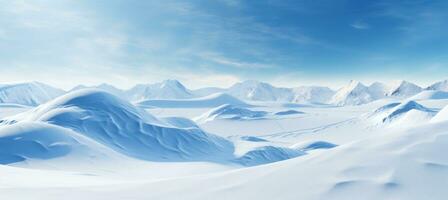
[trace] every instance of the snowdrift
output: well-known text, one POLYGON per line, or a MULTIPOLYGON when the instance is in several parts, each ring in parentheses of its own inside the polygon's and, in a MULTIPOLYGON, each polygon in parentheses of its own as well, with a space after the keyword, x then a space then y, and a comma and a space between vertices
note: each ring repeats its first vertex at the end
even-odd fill
POLYGON ((427 108, 420 104, 414 101, 406 101, 402 103, 394 103, 388 104, 377 109, 368 115, 368 118, 372 119, 376 123, 380 124, 399 125, 409 126, 410 125, 416 125, 430 120, 436 113, 434 110, 427 108))
POLYGON ((247 166, 253 166, 270 163, 289 159, 304 155, 306 154, 306 153, 300 150, 293 149, 280 147, 270 146, 262 146, 250 151, 246 153, 234 161, 238 163, 247 166))
POLYGON ((116 151, 129 156, 141 159, 155 161, 198 161, 202 160, 219 161, 230 159, 233 152, 233 144, 225 139, 217 136, 206 133, 200 129, 195 127, 187 128, 178 128, 157 119, 146 112, 137 108, 131 104, 103 91, 87 89, 73 92, 56 99, 33 110, 18 116, 17 121, 39 121, 44 122, 73 130, 106 146, 116 151))
POLYGON ((9 164, 23 161, 38 160, 43 160, 66 156, 81 156, 85 158, 98 159, 96 158, 112 157, 116 155, 113 151, 109 150, 100 144, 68 129, 45 123, 37 122, 19 122, 12 125, 4 126, 0 127, 0 164, 9 164))
POLYGON ((300 111, 294 110, 288 110, 284 111, 280 111, 275 113, 275 115, 281 116, 286 115, 292 115, 299 114, 303 114, 305 113, 300 111))
POLYGON ((148 100, 142 101, 137 103, 138 106, 145 108, 149 107, 149 108, 153 107, 168 108, 204 108, 217 107, 226 104, 235 105, 233 106, 249 107, 250 105, 230 95, 222 93, 217 93, 208 96, 199 98, 181 100, 183 99, 175 100, 148 100))
POLYGON ((291 148, 298 149, 304 151, 308 151, 320 149, 330 149, 335 147, 338 145, 329 142, 323 141, 307 141, 309 142, 305 142, 297 144, 291 147, 291 148))
POLYGON ((261 119, 268 114, 268 112, 262 111, 255 111, 245 108, 234 106, 229 104, 225 104, 207 112, 195 119, 196 121, 201 122, 211 121, 217 119, 238 120, 246 120, 261 119))
POLYGON ((447 121, 448 119, 448 106, 446 106, 436 114, 431 120, 431 122, 436 122, 434 123, 438 122, 447 121))
POLYGON ((2 121, 0 132, 0 163, 5 164, 23 161, 28 158, 47 159, 65 156, 74 150, 83 149, 84 154, 89 155, 98 150, 100 146, 106 147, 111 152, 118 152, 124 155, 143 160, 167 162, 188 161, 206 161, 222 163, 236 163, 249 166, 287 159, 296 155, 285 149, 271 148, 267 147, 258 149, 240 158, 234 155, 234 144, 229 140, 204 132, 192 121, 184 118, 174 117, 158 119, 146 112, 121 99, 101 90, 91 89, 83 89, 69 93, 34 109, 2 121))

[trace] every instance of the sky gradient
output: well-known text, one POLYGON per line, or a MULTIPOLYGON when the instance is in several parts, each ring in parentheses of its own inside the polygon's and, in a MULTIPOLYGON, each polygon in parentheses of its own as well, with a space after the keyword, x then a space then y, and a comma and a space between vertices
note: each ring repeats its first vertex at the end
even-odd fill
POLYGON ((414 0, 403 1, 385 0, 372 1, 368 0, 253 0, 243 1, 231 0, 151 1, 129 0, 62 0, 58 1, 42 0, 19 1, 0 0, 0 77, 3 83, 34 80, 41 81, 67 89, 78 84, 97 84, 105 82, 125 89, 137 83, 148 83, 168 79, 178 79, 190 87, 215 86, 226 87, 240 80, 253 79, 270 82, 278 86, 321 85, 337 87, 353 79, 369 82, 375 80, 386 81, 404 79, 416 82, 424 86, 435 81, 448 78, 448 1, 414 0))

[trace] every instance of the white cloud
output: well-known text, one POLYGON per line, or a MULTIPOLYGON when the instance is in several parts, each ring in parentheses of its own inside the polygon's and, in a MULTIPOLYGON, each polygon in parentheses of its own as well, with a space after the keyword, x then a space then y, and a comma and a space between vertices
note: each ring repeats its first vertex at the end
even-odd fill
POLYGON ((358 22, 355 22, 349 25, 352 27, 356 29, 364 30, 366 29, 370 29, 371 27, 370 25, 366 23, 361 21, 356 21, 358 22))

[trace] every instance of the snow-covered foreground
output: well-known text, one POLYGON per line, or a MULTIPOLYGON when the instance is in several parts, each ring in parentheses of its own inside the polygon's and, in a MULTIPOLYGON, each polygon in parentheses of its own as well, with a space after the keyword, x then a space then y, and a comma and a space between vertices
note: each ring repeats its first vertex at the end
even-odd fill
POLYGON ((448 101, 442 93, 424 93, 407 99, 382 99, 358 106, 343 106, 252 101, 245 102, 220 94, 185 100, 140 101, 133 104, 126 100, 99 90, 84 89, 71 92, 36 107, 30 107, 5 104, 0 107, 1 124, 0 131, 0 198, 5 199, 225 199, 445 199, 448 194, 445 187, 448 183, 448 158, 445 154, 448 148, 448 101))

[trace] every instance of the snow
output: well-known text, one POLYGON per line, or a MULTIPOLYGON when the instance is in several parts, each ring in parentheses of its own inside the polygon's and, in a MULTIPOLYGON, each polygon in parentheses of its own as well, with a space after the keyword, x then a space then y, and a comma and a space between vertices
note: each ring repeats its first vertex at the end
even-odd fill
POLYGON ((57 89, 45 84, 37 82, 31 82, 29 83, 9 84, 5 84, 0 86, 0 103, 8 103, 25 105, 30 106, 36 106, 52 99, 63 94, 65 91, 57 89))
POLYGON ((389 96, 402 97, 409 97, 414 95, 422 91, 422 88, 414 84, 407 81, 397 81, 391 86, 390 87, 389 92, 385 95, 389 96))
POLYGON ((289 102, 293 98, 293 94, 290 89, 286 88, 278 88, 266 83, 253 80, 250 80, 239 83, 237 83, 228 89, 227 88, 226 93, 243 100, 260 101, 284 101, 289 102))
POLYGON ((439 99, 448 99, 448 92, 432 90, 425 90, 409 98, 411 100, 422 100, 439 99))
POLYGON ((135 107, 131 104, 124 101, 108 93, 98 90, 85 89, 72 92, 53 100, 17 117, 16 121, 36 121, 47 122, 51 124, 73 130, 106 146, 116 151, 132 157, 146 160, 157 161, 213 160, 214 162, 218 158, 224 160, 231 158, 233 151, 233 144, 225 139, 220 137, 208 134, 197 128, 184 128, 170 127, 146 112, 135 107), (191 148, 184 148, 188 146, 191 148))
POLYGON ((142 101, 137 103, 138 106, 145 107, 158 107, 163 108, 167 107, 172 108, 174 107, 179 108, 204 108, 217 107, 226 104, 245 107, 251 106, 250 105, 234 97, 227 94, 221 93, 217 93, 205 97, 197 98, 182 100, 148 100, 142 101))
MULTIPOLYGON (((361 199, 445 199, 447 194, 445 187, 448 183, 448 159, 445 154, 448 145, 448 101, 441 90, 426 90, 415 93, 418 89, 411 84, 400 82, 390 85, 377 82, 367 86, 355 80, 331 97, 336 106, 323 104, 306 100, 322 97, 318 93, 304 93, 303 102, 294 102, 294 95, 289 99, 261 92, 270 90, 255 89, 254 98, 233 97, 228 93, 214 93, 203 98, 192 90, 187 90, 194 96, 182 99, 147 99, 135 103, 103 87, 99 89, 78 89, 43 103, 38 108, 9 103, 0 105, 0 197, 7 199, 189 199, 361 199)), ((289 89, 289 96, 294 89, 289 89)))
POLYGON ((166 80, 160 83, 150 84, 139 84, 128 90, 125 93, 128 99, 132 101, 139 101, 151 99, 186 99, 195 97, 196 96, 183 85, 183 84, 176 80, 166 80))
POLYGON ((332 98, 330 102, 331 103, 337 105, 343 106, 344 105, 355 105, 364 104, 373 101, 374 99, 370 93, 368 87, 361 83, 357 81, 351 81, 348 85, 338 90, 332 98))
POLYGON ((446 106, 438 112, 431 120, 431 122, 438 122, 447 121, 448 119, 448 106, 446 106))
POLYGON ((293 102, 300 103, 306 103, 323 104, 328 103, 328 102, 335 93, 336 92, 327 87, 311 86, 300 86, 302 87, 293 88, 294 97, 293 102))
POLYGON ((436 90, 441 91, 448 92, 448 80, 444 80, 444 81, 437 82, 433 84, 426 88, 428 90, 436 90))
POLYGON ((225 104, 223 105, 218 107, 210 110, 197 118, 195 120, 199 122, 205 122, 214 120, 218 119, 237 120, 247 120, 260 119, 264 117, 268 114, 268 112, 262 111, 254 111, 247 108, 234 106, 235 105, 225 104))

